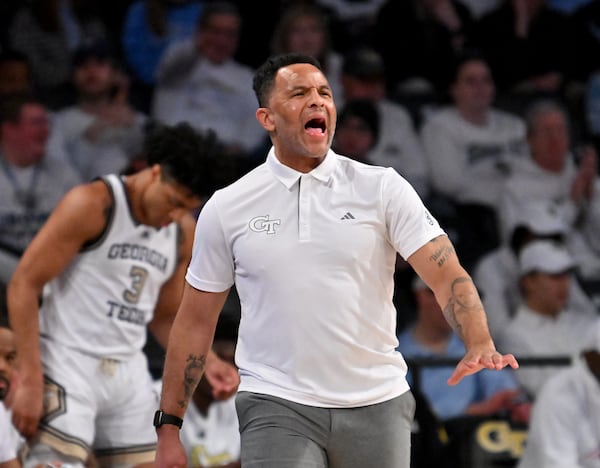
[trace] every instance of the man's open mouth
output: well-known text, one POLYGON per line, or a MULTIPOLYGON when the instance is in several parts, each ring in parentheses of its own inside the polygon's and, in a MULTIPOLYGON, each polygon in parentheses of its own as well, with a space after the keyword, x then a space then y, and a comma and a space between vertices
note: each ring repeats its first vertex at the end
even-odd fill
POLYGON ((327 129, 327 126, 325 118, 318 117, 320 118, 312 118, 305 124, 305 128, 307 132, 311 135, 324 135, 327 129))

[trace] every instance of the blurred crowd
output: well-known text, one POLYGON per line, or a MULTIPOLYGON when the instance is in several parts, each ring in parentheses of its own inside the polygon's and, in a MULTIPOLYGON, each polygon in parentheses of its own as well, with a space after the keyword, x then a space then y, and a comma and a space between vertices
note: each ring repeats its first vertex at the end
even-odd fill
MULTIPOLYGON (((153 125, 186 122, 196 129, 214 129, 228 157, 221 180, 232 180, 263 162, 271 143, 254 116, 258 105, 252 89, 252 73, 271 53, 300 52, 317 57, 328 77, 339 113, 333 151, 366 163, 393 167, 413 185, 450 237, 481 293, 493 338, 501 351, 527 358, 572 357, 578 372, 549 365, 523 365, 518 371, 506 370, 490 379, 476 377, 455 393, 439 393, 450 368, 434 368, 413 377, 419 404, 415 466, 454 466, 450 456, 444 465, 424 455, 429 447, 448 447, 453 432, 464 436, 465 424, 456 429, 456 419, 497 417, 535 435, 521 466, 545 466, 540 454, 574 430, 540 409, 535 404, 552 398, 545 385, 559 372, 568 371, 571 379, 588 378, 582 397, 600 400, 597 353, 600 349, 600 334, 589 334, 598 327, 600 302, 600 182, 597 159, 600 137, 600 0, 264 0, 260 1, 136 0, 103 3, 91 0, 5 0, 0 3, 0 307, 6 316, 4 290, 23 252, 63 195, 73 186, 108 173, 133 173, 147 166, 142 152, 145 134, 153 125)), ((461 343, 444 322, 429 289, 417 280, 408 265, 398 259, 394 299, 398 309, 399 349, 406 358, 452 358, 462 355, 461 343)), ((594 439, 589 432, 577 439, 599 444, 578 467, 600 467, 600 429, 594 439)), ((509 453, 510 462, 517 467, 524 445, 509 453)), ((151 362, 160 367, 161 351, 150 350, 151 362)))

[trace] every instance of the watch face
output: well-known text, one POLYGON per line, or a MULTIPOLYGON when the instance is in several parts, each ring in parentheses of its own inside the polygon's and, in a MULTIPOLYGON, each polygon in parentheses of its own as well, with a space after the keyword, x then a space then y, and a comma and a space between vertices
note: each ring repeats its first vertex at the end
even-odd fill
POLYGON ((160 427, 162 424, 162 416, 163 412, 159 410, 155 412, 154 416, 153 425, 156 427, 160 427))

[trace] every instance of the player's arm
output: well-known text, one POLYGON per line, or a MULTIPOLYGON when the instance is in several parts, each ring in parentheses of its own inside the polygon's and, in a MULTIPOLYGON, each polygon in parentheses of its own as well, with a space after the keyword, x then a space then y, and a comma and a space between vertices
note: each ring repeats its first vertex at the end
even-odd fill
POLYGON ((191 256, 195 225, 195 221, 191 215, 187 212, 178 219, 179 231, 179 239, 177 265, 170 279, 162 286, 154 312, 153 320, 149 323, 149 328, 158 343, 165 349, 167 348, 169 333, 179 305, 183 292, 183 288, 185 281, 185 276, 191 256))
MULTIPOLYGON (((217 321, 230 290, 217 293, 212 293, 198 290, 186 283, 180 305, 171 330, 164 368, 160 408, 166 413, 183 418, 190 399, 202 375, 205 371, 217 321)), ((185 453, 179 439, 179 430, 176 426, 165 424, 158 429, 158 445, 156 463, 157 467, 186 466, 185 453)))
POLYGON ((488 328, 486 315, 480 298, 472 279, 460 264, 453 245, 447 236, 443 235, 431 240, 409 257, 408 261, 416 272, 433 291, 446 319, 463 341, 467 350, 466 354, 457 366, 448 383, 455 384, 465 376, 477 372, 483 368, 500 369, 508 365, 515 368, 519 365, 513 355, 502 355, 497 352, 488 328))
POLYGON ((11 325, 14 330, 20 369, 20 384, 17 389, 13 401, 13 420, 18 430, 25 436, 30 436, 36 431, 42 408, 43 379, 39 347, 39 337, 38 306, 44 285, 62 272, 86 242, 98 237, 106 225, 106 216, 112 204, 112 198, 103 182, 97 181, 92 183, 75 187, 65 195, 23 254, 8 286, 7 301, 11 325))
MULTIPOLYGON (((163 348, 167 350, 170 330, 177 311, 178 306, 181 299, 185 282, 185 275, 191 256, 195 226, 195 219, 187 212, 178 221, 180 228, 180 236, 178 262, 174 274, 163 286, 158 300, 153 319, 149 325, 149 329, 158 342, 163 348)), ((225 399, 233 395, 237 389, 239 382, 239 376, 236 367, 220 358, 211 349, 208 354, 207 361, 206 376, 212 387, 215 398, 225 399)))

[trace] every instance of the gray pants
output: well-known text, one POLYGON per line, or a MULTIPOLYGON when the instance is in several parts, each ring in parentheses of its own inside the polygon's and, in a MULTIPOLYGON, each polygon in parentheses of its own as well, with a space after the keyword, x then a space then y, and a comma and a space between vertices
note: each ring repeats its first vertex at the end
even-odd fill
POLYGON ((411 429, 415 408, 415 401, 410 391, 384 403, 354 408, 325 408, 306 406, 271 396, 246 392, 240 392, 235 399, 240 424, 241 438, 241 459, 243 468, 410 468, 410 445, 411 429))

